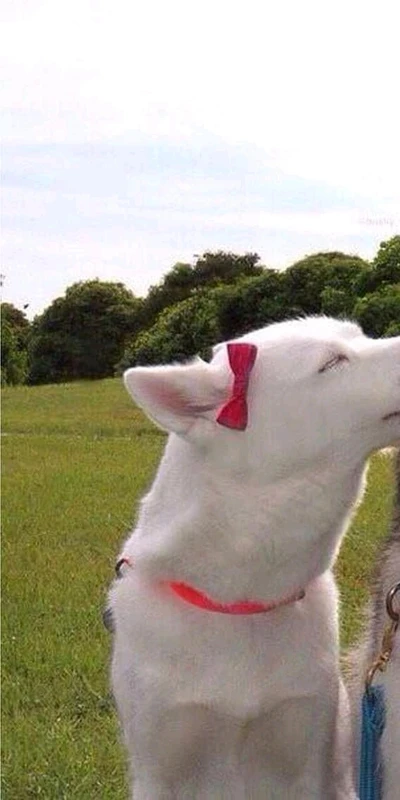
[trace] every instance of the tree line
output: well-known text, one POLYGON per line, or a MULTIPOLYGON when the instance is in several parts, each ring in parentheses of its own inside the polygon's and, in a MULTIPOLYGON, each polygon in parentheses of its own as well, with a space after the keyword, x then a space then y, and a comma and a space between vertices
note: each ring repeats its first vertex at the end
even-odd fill
POLYGON ((357 256, 333 251, 309 255, 282 271, 261 266, 257 253, 207 252, 197 257, 194 265, 178 263, 140 299, 121 283, 88 280, 73 284, 30 324, 24 312, 7 303, 2 303, 1 328, 2 384, 36 384, 109 377, 131 366, 182 361, 196 354, 208 357, 214 344, 273 322, 311 314, 322 314, 353 319, 359 322, 366 334, 374 337, 400 335, 400 235, 381 243, 374 259, 369 262, 357 256))

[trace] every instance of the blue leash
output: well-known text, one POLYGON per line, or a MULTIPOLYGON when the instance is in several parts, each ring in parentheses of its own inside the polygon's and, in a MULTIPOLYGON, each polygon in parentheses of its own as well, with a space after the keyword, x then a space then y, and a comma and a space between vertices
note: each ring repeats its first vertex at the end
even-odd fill
POLYGON ((380 653, 369 668, 366 679, 365 691, 362 700, 362 718, 360 764, 359 787, 359 800, 381 800, 382 794, 383 771, 380 747, 380 742, 385 725, 385 706, 384 687, 380 685, 373 686, 372 682, 377 671, 385 671, 393 649, 394 639, 400 620, 400 614, 393 606, 393 601, 400 588, 400 582, 391 587, 386 596, 386 610, 390 620, 383 635, 380 653))
POLYGON ((380 740, 384 729, 385 719, 384 686, 380 685, 367 687, 362 699, 362 720, 360 766, 359 789, 359 800, 380 800, 382 791, 382 767, 380 755, 380 740))

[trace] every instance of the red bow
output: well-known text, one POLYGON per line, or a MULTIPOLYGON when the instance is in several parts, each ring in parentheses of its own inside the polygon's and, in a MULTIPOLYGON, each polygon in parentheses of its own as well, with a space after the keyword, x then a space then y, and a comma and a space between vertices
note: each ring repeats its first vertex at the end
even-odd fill
POLYGON ((257 352, 257 348, 254 344, 236 343, 227 344, 228 355, 230 366, 234 374, 234 381, 231 398, 222 408, 217 417, 217 422, 222 425, 233 429, 244 430, 247 426, 248 419, 247 392, 250 374, 255 362, 257 352))

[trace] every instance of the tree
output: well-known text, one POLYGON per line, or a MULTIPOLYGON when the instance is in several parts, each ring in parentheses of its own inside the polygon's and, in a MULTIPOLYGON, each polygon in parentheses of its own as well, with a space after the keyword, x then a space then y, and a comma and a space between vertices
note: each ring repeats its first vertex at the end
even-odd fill
MULTIPOLYGON (((370 270, 369 264, 361 258, 334 251, 318 253, 304 258, 287 269, 285 273, 286 279, 286 303, 290 306, 298 306, 304 314, 314 314, 327 313, 326 305, 332 304, 333 294, 324 295, 324 291, 328 288, 343 293, 352 300, 342 304, 345 311, 354 304, 357 294, 356 287, 360 277, 370 270)), ((335 298, 337 304, 339 298, 337 294, 335 298)))
POLYGON ((374 260, 373 264, 375 268, 379 273, 382 281, 389 285, 400 282, 400 235, 396 235, 389 240, 381 243, 377 254, 374 260))
POLYGON ((238 255, 231 252, 218 251, 214 252, 207 251, 202 256, 198 257, 193 270, 195 286, 210 285, 217 283, 235 283, 239 278, 248 277, 255 277, 263 273, 263 267, 258 265, 260 258, 257 253, 246 253, 243 255, 238 255))
POLYGON ((142 301, 138 300, 122 283, 102 282, 96 279, 74 284, 67 289, 64 297, 56 299, 33 324, 30 346, 30 362, 29 383, 61 382, 80 378, 102 378, 113 374, 116 362, 121 358, 126 340, 138 329, 142 301))
POLYGON ((12 385, 24 383, 27 375, 27 356, 26 351, 19 349, 18 342, 15 332, 8 321, 2 317, 1 322, 1 385, 12 385))
POLYGON ((24 312, 17 308, 11 303, 3 302, 1 305, 1 314, 2 318, 6 319, 16 331, 21 332, 28 332, 30 324, 24 312))
POLYGON ((288 309, 282 302, 284 275, 274 270, 263 270, 262 274, 256 277, 244 277, 233 283, 219 283, 211 287, 194 289, 188 298, 166 309, 159 315, 151 328, 140 332, 128 346, 118 367, 119 373, 130 366, 167 363, 185 360, 198 354, 205 358, 209 357, 212 346, 218 342, 238 336, 253 328, 297 314, 299 309, 288 309))
POLYGON ((1 303, 1 379, 2 385, 7 384, 15 384, 24 383, 27 375, 27 347, 30 325, 24 313, 9 303, 1 303))
POLYGON ((256 328, 291 317, 300 315, 302 310, 300 306, 291 306, 287 304, 285 292, 286 288, 286 278, 285 273, 270 269, 266 269, 259 277, 242 279, 231 286, 219 287, 218 304, 218 317, 220 334, 222 339, 228 339, 245 333, 256 328))
POLYGON ((140 332, 134 340, 126 349, 117 369, 119 373, 130 366, 157 364, 185 361, 197 354, 207 358, 210 354, 212 345, 221 338, 218 327, 218 315, 217 310, 218 296, 214 290, 204 291, 198 290, 195 294, 175 305, 164 310, 150 329, 140 332))
POLYGON ((179 302, 189 296, 194 287, 193 274, 193 269, 190 264, 182 263, 177 263, 164 277, 158 285, 151 286, 145 299, 143 304, 142 323, 142 328, 149 328, 154 322, 157 316, 166 308, 179 302))
POLYGON ((357 286, 357 291, 359 295, 370 294, 385 286, 395 285, 400 282, 400 235, 396 235, 387 241, 382 242, 369 270, 364 275, 360 276, 357 286))
POLYGON ((378 291, 369 294, 359 299, 354 308, 354 315, 366 334, 370 336, 377 337, 400 335, 400 283, 395 285, 388 285, 384 286, 378 291))
POLYGON ((242 255, 238 255, 231 252, 215 251, 217 252, 205 252, 202 256, 198 256, 194 267, 186 263, 177 263, 165 276, 159 284, 151 287, 144 302, 142 312, 142 328, 150 328, 157 317, 165 308, 170 307, 190 296, 192 292, 200 288, 211 287, 220 284, 232 284, 244 277, 257 276, 263 274, 263 267, 258 265, 259 257, 256 253, 246 253, 242 255))
POLYGON ((328 316, 339 318, 351 318, 353 314, 353 310, 355 301, 355 293, 356 292, 342 289, 337 289, 329 285, 322 290, 320 298, 321 300, 321 313, 322 313, 328 316))

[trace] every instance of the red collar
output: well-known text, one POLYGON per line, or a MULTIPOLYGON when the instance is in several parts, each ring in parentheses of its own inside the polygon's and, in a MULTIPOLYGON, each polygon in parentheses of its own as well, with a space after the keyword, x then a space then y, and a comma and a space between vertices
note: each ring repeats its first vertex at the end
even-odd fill
POLYGON ((166 585, 179 597, 187 602, 204 610, 226 614, 235 615, 248 615, 268 612, 280 607, 297 601, 305 597, 304 589, 283 599, 265 604, 258 602, 245 600, 227 604, 223 604, 215 601, 196 589, 183 583, 169 582, 166 585))
MULTIPOLYGON (((235 615, 248 615, 267 612, 298 601, 304 598, 305 594, 304 589, 282 599, 265 604, 254 601, 240 601, 228 604, 224 604, 214 601, 206 595, 198 590, 184 583, 178 582, 168 582, 166 581, 161 584, 169 589, 182 599, 188 603, 204 610, 226 614, 235 615)), ((117 576, 121 576, 121 568, 124 563, 131 567, 131 563, 128 558, 121 558, 117 563, 116 568, 117 576)))

